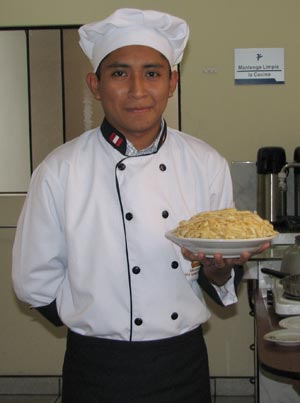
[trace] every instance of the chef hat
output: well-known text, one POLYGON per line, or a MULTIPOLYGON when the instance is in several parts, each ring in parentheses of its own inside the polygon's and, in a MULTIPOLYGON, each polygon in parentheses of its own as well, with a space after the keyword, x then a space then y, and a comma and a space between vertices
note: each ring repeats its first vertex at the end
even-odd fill
POLYGON ((171 67, 180 63, 189 35, 189 28, 186 22, 179 18, 159 11, 126 8, 116 10, 113 14, 101 21, 84 25, 79 29, 80 41, 79 43, 84 52, 90 60, 95 72, 103 58, 113 51, 124 46, 133 45, 142 45, 151 47, 163 54, 169 62, 171 67))

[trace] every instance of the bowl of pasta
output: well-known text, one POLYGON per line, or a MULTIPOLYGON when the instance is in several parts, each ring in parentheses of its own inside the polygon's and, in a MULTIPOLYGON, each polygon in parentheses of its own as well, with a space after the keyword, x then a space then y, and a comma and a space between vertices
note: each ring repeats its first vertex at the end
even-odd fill
POLYGON ((268 221, 263 219, 256 213, 247 210, 241 211, 232 208, 220 210, 204 212, 194 215, 190 219, 181 221, 175 229, 169 231, 165 234, 166 238, 181 247, 183 247, 196 254, 202 251, 208 257, 213 257, 215 253, 221 253, 224 258, 234 258, 238 257, 244 252, 256 252, 264 243, 272 241, 278 234, 274 229, 272 224, 268 221))

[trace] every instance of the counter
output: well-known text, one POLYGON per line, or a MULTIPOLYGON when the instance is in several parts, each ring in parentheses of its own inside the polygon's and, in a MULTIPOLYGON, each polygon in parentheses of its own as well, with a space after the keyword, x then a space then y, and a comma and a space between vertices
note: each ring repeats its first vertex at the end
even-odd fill
POLYGON ((278 316, 275 312, 273 306, 267 304, 267 299, 262 294, 260 290, 257 290, 255 296, 255 312, 256 326, 257 340, 256 340, 258 360, 260 364, 270 371, 290 378, 300 379, 300 350, 299 345, 293 346, 285 346, 264 340, 263 337, 265 333, 282 328, 277 324, 282 318, 282 316, 278 316))

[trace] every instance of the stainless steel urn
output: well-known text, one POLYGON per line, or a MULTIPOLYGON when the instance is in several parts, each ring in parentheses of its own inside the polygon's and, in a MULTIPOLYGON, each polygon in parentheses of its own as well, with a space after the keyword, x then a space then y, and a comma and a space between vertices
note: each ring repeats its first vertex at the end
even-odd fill
POLYGON ((287 213, 287 203, 286 192, 282 192, 279 188, 279 183, 278 174, 282 168, 286 163, 286 159, 285 150, 280 147, 263 147, 258 150, 256 166, 257 164, 257 213, 263 218, 268 220, 274 224, 280 223, 285 220, 287 213))
MULTIPOLYGON (((294 194, 295 212, 295 216, 298 217, 300 216, 300 168, 295 166, 294 171, 294 194)), ((294 162, 296 163, 300 163, 300 147, 296 147, 294 151, 294 162)))

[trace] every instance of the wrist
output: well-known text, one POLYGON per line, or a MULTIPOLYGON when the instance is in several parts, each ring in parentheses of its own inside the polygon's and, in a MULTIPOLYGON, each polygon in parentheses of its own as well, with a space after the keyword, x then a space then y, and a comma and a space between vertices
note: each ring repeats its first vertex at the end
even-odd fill
POLYGON ((232 267, 225 267, 220 269, 220 268, 209 266, 205 266, 207 267, 203 267, 204 273, 208 280, 213 284, 217 286, 222 286, 228 282, 230 280, 232 271, 232 267))

